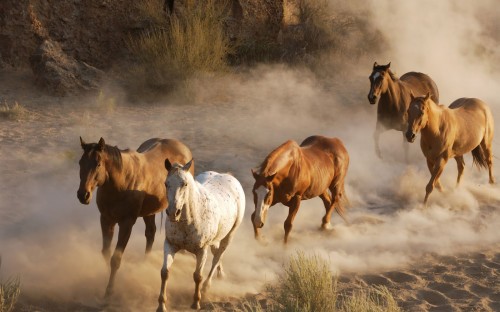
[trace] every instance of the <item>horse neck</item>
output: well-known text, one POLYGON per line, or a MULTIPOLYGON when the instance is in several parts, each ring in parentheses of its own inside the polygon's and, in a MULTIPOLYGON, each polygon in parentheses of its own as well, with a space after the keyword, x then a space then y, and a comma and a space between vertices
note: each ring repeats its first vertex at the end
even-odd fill
POLYGON ((134 173, 138 170, 135 169, 137 160, 132 157, 129 153, 124 153, 120 152, 121 156, 122 162, 121 164, 117 164, 112 158, 108 158, 105 165, 106 165, 107 177, 105 184, 112 187, 116 189, 123 189, 128 187, 128 185, 133 178, 137 178, 137 175, 134 173))
POLYGON ((188 189, 188 192, 185 205, 185 213, 184 217, 187 221, 188 224, 199 224, 204 221, 201 219, 201 213, 200 209, 204 206, 200 204, 205 194, 200 184, 191 176, 190 180, 187 185, 188 189))
MULTIPOLYGON (((398 80, 394 81, 390 76, 388 79, 387 85, 388 83, 387 89, 385 92, 381 94, 381 100, 388 106, 392 106, 398 108, 399 111, 401 107, 400 103, 402 102, 401 99, 402 85, 400 81, 398 80)), ((403 109, 405 109, 404 106, 403 109)))
POLYGON ((439 137, 441 132, 441 126, 444 121, 443 115, 445 114, 445 110, 437 104, 430 100, 429 101, 429 108, 427 114, 427 123, 425 127, 421 130, 423 135, 433 137, 439 137))
POLYGON ((294 149, 293 145, 289 144, 283 144, 268 157, 265 162, 265 166, 262 168, 262 172, 266 176, 274 174, 278 172, 284 168, 290 165, 290 162, 293 162, 293 155, 294 149))

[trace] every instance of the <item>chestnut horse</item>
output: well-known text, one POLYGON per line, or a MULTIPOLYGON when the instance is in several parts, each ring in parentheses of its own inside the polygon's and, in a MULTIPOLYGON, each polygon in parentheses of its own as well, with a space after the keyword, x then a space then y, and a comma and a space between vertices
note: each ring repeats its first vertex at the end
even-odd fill
POLYGON ((439 178, 449 158, 455 158, 458 169, 457 185, 459 184, 465 165, 463 157, 465 153, 472 152, 473 160, 478 167, 489 168, 489 183, 494 184, 492 157, 493 159, 492 144, 494 132, 494 123, 492 114, 488 105, 479 99, 471 98, 461 98, 456 100, 447 108, 442 105, 436 105, 429 93, 425 96, 415 97, 411 94, 412 100, 408 112, 408 126, 406 134, 408 142, 414 142, 416 133, 421 132, 421 138, 420 145, 423 153, 427 160, 428 168, 432 176, 426 187, 425 204, 435 185, 440 190, 442 189, 439 178))
POLYGON ((292 228, 292 224, 300 205, 301 200, 306 200, 319 196, 323 201, 326 212, 322 220, 322 229, 328 229, 333 207, 344 220, 344 209, 342 201, 347 201, 344 188, 344 181, 347 173, 349 162, 349 155, 341 140, 337 138, 329 138, 321 136, 310 136, 302 142, 300 146, 292 140, 288 140, 269 154, 262 163, 258 170, 251 170, 255 180, 253 191, 255 210, 251 217, 256 238, 259 239, 259 229, 263 227, 266 220, 268 208, 280 202, 289 208, 289 214, 284 224, 285 234, 283 242, 287 243, 289 234, 292 228))
MULTIPOLYGON (((155 219, 155 213, 165 209, 167 205, 166 191, 163 185, 168 173, 163 164, 166 158, 184 163, 193 158, 190 149, 177 140, 152 138, 141 144, 137 151, 123 150, 105 144, 103 137, 96 143, 86 144, 80 136, 81 145, 84 151, 79 163, 80 167, 80 185, 76 195, 82 204, 88 205, 91 200, 93 190, 97 187, 97 193, 96 202, 101 215, 100 219, 103 242, 102 253, 106 261, 110 261, 111 270, 106 292, 106 297, 110 296, 112 292, 116 273, 121 263, 122 255, 127 244, 133 227, 138 217, 143 217, 146 227, 145 231, 146 241, 146 253, 150 252, 152 247, 156 230, 155 219), (111 258, 111 244, 116 223, 119 225, 118 242, 111 258)), ((194 172, 193 165, 190 173, 194 172)))
MULTIPOLYGON (((409 72, 398 78, 390 69, 390 62, 386 65, 378 65, 375 61, 371 75, 369 76, 370 84, 370 90, 368 96, 369 104, 376 104, 378 99, 377 116, 377 120, 374 135, 375 150, 378 157, 382 159, 379 143, 380 134, 388 130, 395 130, 405 132, 407 125, 407 111, 411 100, 410 95, 411 90, 415 94, 425 94, 430 91, 432 99, 439 104, 439 94, 438 89, 434 81, 428 76, 422 73, 416 72, 409 72)), ((404 134, 403 136, 403 146, 405 154, 405 160, 408 161, 408 144, 404 142, 404 134)))

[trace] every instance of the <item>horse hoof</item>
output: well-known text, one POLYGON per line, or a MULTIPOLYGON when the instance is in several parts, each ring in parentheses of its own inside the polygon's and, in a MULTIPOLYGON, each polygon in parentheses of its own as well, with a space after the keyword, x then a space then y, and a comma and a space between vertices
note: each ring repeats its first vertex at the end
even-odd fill
POLYGON ((201 307, 199 302, 195 302, 191 305, 191 309, 195 310, 199 310, 201 307))
POLYGON ((157 312, 166 312, 167 310, 165 304, 160 304, 162 305, 159 305, 156 311, 157 312))
POLYGON ((323 231, 328 231, 332 230, 332 227, 330 223, 326 223, 328 224, 322 224, 320 229, 323 231))

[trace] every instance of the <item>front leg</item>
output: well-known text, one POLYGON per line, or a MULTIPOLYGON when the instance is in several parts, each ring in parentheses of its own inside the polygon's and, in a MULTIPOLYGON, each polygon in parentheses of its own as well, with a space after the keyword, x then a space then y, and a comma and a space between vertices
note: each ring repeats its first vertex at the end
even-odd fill
POLYGON ((101 214, 100 219, 101 228, 102 234, 102 254, 106 262, 108 265, 111 257, 111 243, 113 238, 115 225, 116 225, 116 222, 111 221, 109 218, 101 214))
POLYGON ((150 215, 152 216, 147 216, 143 217, 143 219, 145 224, 146 248, 146 254, 150 253, 152 249, 152 247, 154 240, 156 231, 155 216, 156 215, 150 215))
POLYGON ((255 226, 254 221, 255 216, 255 212, 254 211, 251 215, 251 220, 254 231, 254 236, 256 240, 260 240, 260 229, 255 226))
POLYGON ((428 198, 434 187, 436 183, 436 181, 439 181, 440 176, 444 169, 444 167, 447 161, 447 157, 439 157, 438 160, 434 162, 434 166, 433 166, 431 174, 431 178, 428 183, 426 187, 426 195, 424 201, 425 206, 427 203, 428 198))
POLYGON ((375 148, 375 152, 378 157, 378 158, 382 159, 382 157, 379 144, 380 135, 383 131, 384 133, 384 128, 377 120, 377 122, 374 134, 373 135, 375 148))
POLYGON ((164 246, 164 258, 163 265, 161 271, 161 285, 160 292, 158 300, 158 304, 157 312, 167 312, 166 305, 166 287, 169 275, 170 267, 172 266, 177 249, 172 246, 168 243, 167 239, 165 239, 164 246))
POLYGON ((110 262, 111 266, 111 271, 109 280, 105 296, 107 299, 112 294, 113 290, 116 273, 120 266, 123 253, 129 240, 133 225, 135 224, 136 218, 132 217, 119 222, 119 231, 117 244, 114 252, 110 262))
POLYGON ((207 257, 208 253, 207 251, 207 247, 202 247, 204 248, 200 249, 196 255, 196 259, 197 261, 196 265, 196 269, 193 275, 193 277, 195 284, 195 290, 193 298, 193 303, 191 307, 193 309, 199 309, 202 307, 200 306, 201 296, 200 285, 203 279, 202 274, 203 270, 207 257))
POLYGON ((289 214, 287 218, 284 223, 284 228, 285 232, 284 243, 286 244, 288 241, 288 237, 291 230, 292 229, 293 221, 297 213, 300 206, 301 199, 301 195, 295 195, 290 201, 287 205, 288 205, 289 209, 289 214))

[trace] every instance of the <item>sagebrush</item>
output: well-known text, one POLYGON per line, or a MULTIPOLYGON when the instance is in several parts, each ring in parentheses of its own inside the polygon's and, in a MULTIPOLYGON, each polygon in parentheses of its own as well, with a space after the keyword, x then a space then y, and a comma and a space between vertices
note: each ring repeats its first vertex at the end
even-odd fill
MULTIPOLYGON (((5 280, 0 279, 0 312, 9 312, 13 311, 15 305, 21 292, 20 277, 10 277, 5 280)), ((2 263, 0 258, 0 270, 2 263)))

